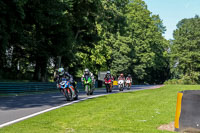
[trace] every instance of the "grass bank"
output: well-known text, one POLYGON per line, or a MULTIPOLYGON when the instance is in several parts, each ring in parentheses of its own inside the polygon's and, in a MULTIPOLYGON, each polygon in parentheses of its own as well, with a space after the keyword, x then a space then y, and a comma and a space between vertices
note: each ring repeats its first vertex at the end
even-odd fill
POLYGON ((163 124, 166 124, 174 121, 175 116, 176 104, 177 92, 183 90, 200 89, 200 86, 196 85, 168 85, 158 89, 146 90, 139 91, 135 92, 122 93, 114 94, 93 99, 85 101, 65 107, 45 113, 30 119, 0 129, 0 133, 46 133, 68 133, 72 132, 79 133, 139 133, 168 133, 168 131, 161 131, 157 130, 157 127, 163 124))

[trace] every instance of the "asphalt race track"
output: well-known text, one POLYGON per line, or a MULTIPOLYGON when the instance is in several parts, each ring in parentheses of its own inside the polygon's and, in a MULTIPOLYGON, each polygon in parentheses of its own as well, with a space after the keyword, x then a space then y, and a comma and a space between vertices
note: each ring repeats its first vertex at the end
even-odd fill
MULTIPOLYGON (((41 113, 44 111, 46 112, 60 107, 69 105, 75 103, 73 102, 71 103, 66 101, 65 97, 59 92, 55 93, 54 91, 54 93, 40 94, 22 96, 18 96, 0 97, 0 128, 7 125, 32 117, 41 113)), ((130 90, 125 89, 123 92, 140 90, 144 89, 148 89, 157 88, 161 87, 163 85, 133 85, 130 90)), ((105 89, 101 89, 99 90, 95 90, 93 95, 92 96, 92 97, 97 97, 100 95, 107 94, 105 89)), ((91 96, 87 96, 84 92, 79 92, 79 97, 80 101, 83 100, 87 100, 87 98, 91 96)), ((117 93, 120 93, 119 92, 118 88, 114 88, 112 93, 108 93, 110 94, 117 93)))

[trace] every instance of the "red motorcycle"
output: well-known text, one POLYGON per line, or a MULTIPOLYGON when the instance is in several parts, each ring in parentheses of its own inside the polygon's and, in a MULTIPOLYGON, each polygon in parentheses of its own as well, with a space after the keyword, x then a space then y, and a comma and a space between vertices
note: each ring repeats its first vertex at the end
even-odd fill
POLYGON ((106 90, 107 94, 108 92, 112 92, 112 82, 111 78, 105 78, 105 82, 106 90))

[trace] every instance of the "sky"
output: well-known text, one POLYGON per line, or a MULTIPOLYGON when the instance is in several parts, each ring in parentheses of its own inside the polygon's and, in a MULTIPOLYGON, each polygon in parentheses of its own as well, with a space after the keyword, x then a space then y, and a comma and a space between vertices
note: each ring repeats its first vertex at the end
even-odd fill
POLYGON ((185 18, 192 18, 196 15, 199 15, 200 17, 200 0, 143 0, 147 5, 148 10, 149 10, 153 13, 151 14, 159 15, 162 21, 163 21, 163 25, 166 26, 166 30, 167 30, 164 35, 165 38, 168 39, 173 39, 173 32, 176 28, 177 23, 181 20, 185 18))

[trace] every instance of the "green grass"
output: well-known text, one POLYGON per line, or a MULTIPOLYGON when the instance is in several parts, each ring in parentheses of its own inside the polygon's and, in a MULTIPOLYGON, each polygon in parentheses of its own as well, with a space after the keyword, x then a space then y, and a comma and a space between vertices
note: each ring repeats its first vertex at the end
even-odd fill
POLYGON ((35 117, 0 129, 0 133, 68 133, 72 132, 79 133, 141 133, 168 133, 168 131, 161 131, 156 129, 161 125, 166 124, 172 122, 175 118, 176 104, 177 92, 187 89, 200 89, 200 86, 196 85, 168 85, 161 88, 157 89, 137 91, 138 92, 119 93, 88 100, 45 113, 35 117))

